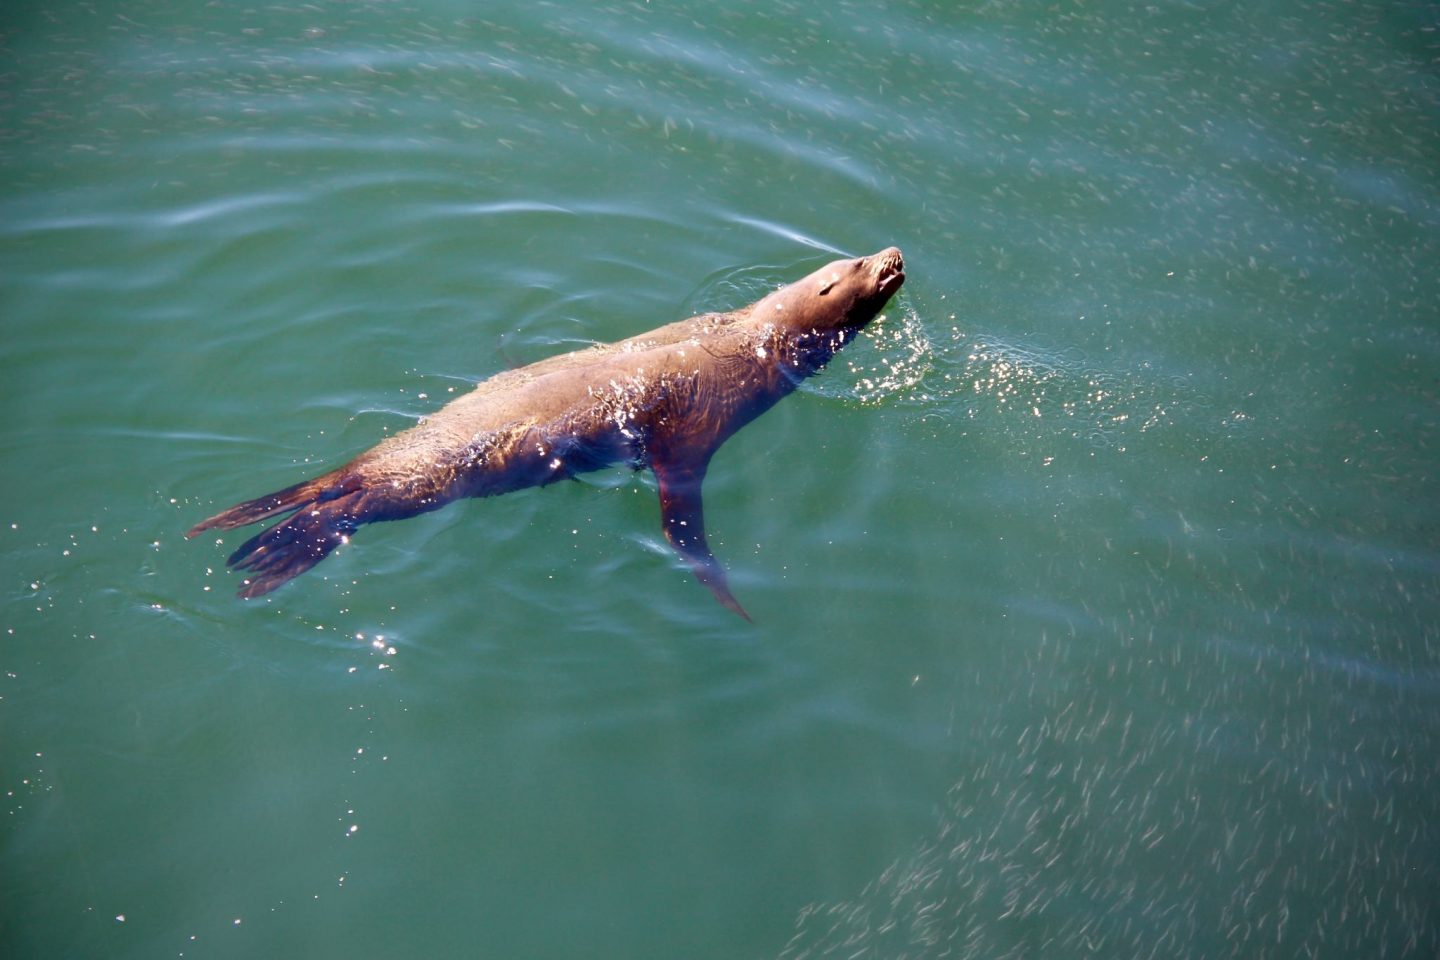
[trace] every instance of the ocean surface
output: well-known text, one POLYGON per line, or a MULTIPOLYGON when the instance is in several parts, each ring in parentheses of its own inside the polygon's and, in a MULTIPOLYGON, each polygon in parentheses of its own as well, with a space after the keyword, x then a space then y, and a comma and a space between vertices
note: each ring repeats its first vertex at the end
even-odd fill
POLYGON ((1435 958, 1440 945, 1440 7, 1428 2, 578 2, 61 3, 7 3, 0 33, 0 957, 21 958, 483 957, 488 958, 1435 958), (753 626, 718 605, 664 545, 653 477, 622 468, 361 530, 337 555, 265 599, 241 602, 224 558, 251 530, 183 538, 206 515, 337 466, 495 372, 709 310, 738 307, 832 259, 894 245, 905 251, 909 281, 881 318, 817 377, 720 449, 705 484, 709 535, 753 626))

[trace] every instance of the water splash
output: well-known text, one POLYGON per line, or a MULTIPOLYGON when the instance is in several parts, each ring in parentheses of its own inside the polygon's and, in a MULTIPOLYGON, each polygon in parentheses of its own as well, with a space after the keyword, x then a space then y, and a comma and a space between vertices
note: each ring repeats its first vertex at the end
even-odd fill
MULTIPOLYGON (((1207 407, 1205 399, 1185 377, 1163 377, 1148 360, 1118 371, 1091 362, 1084 353, 1074 348, 1058 351, 1042 349, 1001 337, 982 335, 964 340, 962 349, 954 350, 945 378, 967 397, 966 414, 972 418, 987 412, 1028 433, 1053 434, 1056 430, 1092 445, 1124 452, 1126 444, 1140 434, 1178 423, 1182 413, 1207 407)), ((955 340, 961 346, 957 327, 955 340)))
POLYGON ((881 317, 862 332, 861 341, 869 347, 845 358, 849 372, 854 379, 853 394, 862 404, 877 405, 892 397, 903 397, 920 387, 932 369, 933 349, 917 314, 907 306, 898 310, 892 308, 889 314, 881 317))
MULTIPOLYGON (((1094 446, 1122 452, 1137 435, 1175 424, 1188 413, 1208 408, 1207 400, 1186 376, 1164 375, 1146 360, 1122 369, 1097 363, 1074 346, 1043 346, 1014 335, 968 330, 952 314, 939 325, 910 305, 902 302, 876 321, 832 364, 830 373, 806 388, 815 393, 860 404, 912 407, 952 420, 986 420, 1000 423, 1015 436, 1032 439, 1060 434, 1094 446)), ((1229 425, 1247 419, 1242 410, 1223 418, 1229 425)))

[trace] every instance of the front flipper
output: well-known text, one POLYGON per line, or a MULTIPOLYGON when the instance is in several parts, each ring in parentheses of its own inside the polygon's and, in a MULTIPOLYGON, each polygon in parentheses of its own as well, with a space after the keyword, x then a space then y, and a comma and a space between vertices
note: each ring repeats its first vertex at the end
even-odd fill
POLYGON ((750 622, 751 618, 730 592, 724 570, 713 555, 705 539, 701 487, 707 463, 693 465, 669 462, 657 457, 650 464, 658 482, 662 524, 666 538, 672 546, 690 565, 697 579, 708 588, 720 603, 750 622))

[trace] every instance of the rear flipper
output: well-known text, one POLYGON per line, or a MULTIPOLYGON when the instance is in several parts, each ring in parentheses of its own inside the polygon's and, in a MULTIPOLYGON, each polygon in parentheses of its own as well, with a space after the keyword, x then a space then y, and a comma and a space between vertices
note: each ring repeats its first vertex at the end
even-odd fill
POLYGON ((659 484, 662 524, 667 540, 689 563, 697 579, 708 588, 720 603, 749 622, 754 622, 729 590, 724 569, 713 555, 705 539, 701 488, 706 465, 702 463, 698 467, 652 460, 652 468, 659 484))
POLYGON ((363 485, 358 477, 342 468, 276 492, 240 503, 198 524, 185 534, 189 538, 209 529, 229 529, 295 511, 294 515, 251 538, 229 557, 228 565, 250 573, 238 594, 245 598, 261 596, 315 565, 345 540, 359 526, 358 501, 363 497, 363 485))
POLYGON ((362 484, 353 475, 347 476, 343 468, 270 494, 238 504, 193 526, 185 535, 187 540, 208 529, 228 529, 253 523, 280 514, 287 513, 317 501, 332 501, 358 490, 362 484))
POLYGON ((353 507, 357 496, 350 494, 337 499, 308 505, 286 520, 262 532, 241 545, 227 560, 229 565, 248 574, 238 596, 249 599, 265 594, 317 564, 339 545, 345 543, 359 524, 348 508, 353 507))

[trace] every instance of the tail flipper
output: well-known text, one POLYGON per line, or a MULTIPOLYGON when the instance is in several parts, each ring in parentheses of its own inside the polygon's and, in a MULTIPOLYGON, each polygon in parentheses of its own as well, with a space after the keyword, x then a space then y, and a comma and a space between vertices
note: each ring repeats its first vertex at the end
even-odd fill
POLYGON ((238 596, 249 599, 267 593, 317 564, 339 545, 345 542, 359 524, 349 510, 357 496, 351 494, 338 499, 306 506, 289 518, 269 528, 242 544, 228 559, 227 564, 247 574, 238 596))
POLYGON ((208 529, 228 529, 251 524, 278 514, 289 513, 313 502, 334 500, 360 489, 361 483, 342 469, 300 483, 264 496, 238 504, 193 526, 185 535, 187 540, 208 529))
POLYGON ((359 479, 342 469, 237 505, 201 522, 186 533, 187 539, 209 529, 230 529, 288 513, 295 514, 245 542, 228 558, 228 565, 249 573, 238 595, 247 599, 265 594, 318 563, 346 539, 360 523, 357 509, 363 486, 359 479))

